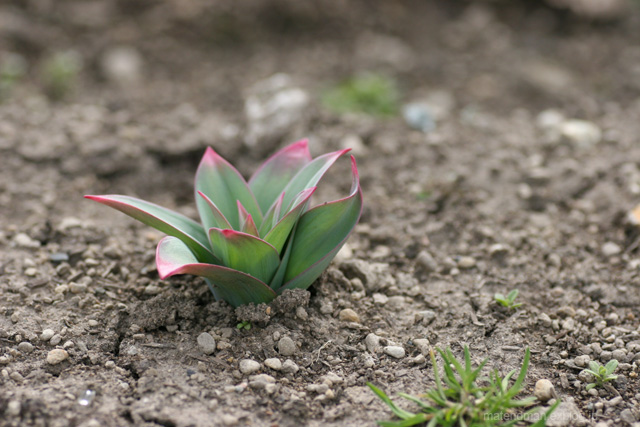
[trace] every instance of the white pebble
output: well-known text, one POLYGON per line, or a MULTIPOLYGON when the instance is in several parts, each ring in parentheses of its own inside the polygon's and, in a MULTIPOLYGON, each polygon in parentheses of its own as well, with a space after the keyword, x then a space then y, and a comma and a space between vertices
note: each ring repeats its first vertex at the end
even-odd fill
POLYGON ((404 358, 405 356, 405 351, 403 347, 397 346, 388 346, 384 347, 384 353, 392 357, 397 359, 404 358))
POLYGON ((246 375, 249 375, 254 373, 260 370, 260 363, 256 361, 249 359, 242 359, 239 364, 239 368, 242 373, 246 375))
POLYGON ((555 393, 554 387, 550 380, 545 379, 541 379, 536 382, 534 392, 535 397, 542 402, 546 402, 554 397, 555 393))
POLYGON ((277 371, 281 370, 283 365, 280 359, 276 358, 269 358, 264 361, 265 366, 269 367, 269 368, 274 370, 277 371))
POLYGON ((48 354, 46 359, 47 363, 51 364, 52 365, 56 365, 68 359, 69 355, 66 350, 62 349, 52 349, 48 354))

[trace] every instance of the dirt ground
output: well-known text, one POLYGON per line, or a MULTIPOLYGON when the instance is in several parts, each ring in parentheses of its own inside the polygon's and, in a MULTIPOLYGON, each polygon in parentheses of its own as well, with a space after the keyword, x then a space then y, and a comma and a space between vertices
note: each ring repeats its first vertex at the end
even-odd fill
MULTIPOLYGON (((0 426, 369 426, 392 415, 365 385, 369 380, 390 393, 420 393, 433 384, 428 348, 450 346, 458 356, 466 343, 477 362, 489 356, 489 367, 505 372, 518 367, 528 346, 533 354, 526 389, 530 395, 537 379, 550 379, 563 402, 548 426, 638 426, 640 421, 640 230, 628 214, 640 201, 640 7, 612 20, 591 20, 532 1, 488 2, 431 1, 215 2, 200 0, 86 1, 10 1, 0 4, 0 61, 17 52, 26 66, 25 75, 0 100, 0 426), (275 148, 308 136, 314 155, 349 145, 358 160, 365 200, 364 214, 352 238, 325 275, 289 309, 248 330, 237 330, 238 317, 228 305, 214 301, 204 282, 189 276, 158 280, 153 253, 161 234, 116 212, 82 198, 84 194, 125 194, 144 198, 195 217, 192 178, 205 147, 211 145, 247 175, 275 148), (424 105, 434 122, 427 132, 412 129, 402 117, 378 118, 355 114, 338 115, 322 107, 319 94, 338 81, 363 72, 377 72, 397 80, 404 103, 424 105), (59 94, 44 70, 47 57, 72 49, 79 71, 59 94), (620 364, 612 387, 586 392, 582 370, 587 360, 606 362, 614 357, 620 364), (518 289, 523 306, 515 311, 502 310, 493 300, 494 293, 518 289), (389 346, 405 350, 393 358, 389 346)), ((350 179, 346 160, 321 183, 321 193, 329 197, 348 193, 350 179)))

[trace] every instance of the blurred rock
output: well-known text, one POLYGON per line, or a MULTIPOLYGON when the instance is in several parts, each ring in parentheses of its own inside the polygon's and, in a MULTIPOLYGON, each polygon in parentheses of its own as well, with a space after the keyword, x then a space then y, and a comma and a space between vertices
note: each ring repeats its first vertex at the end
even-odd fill
POLYGON ((250 88, 244 106, 248 126, 244 144, 251 149, 257 150, 259 155, 271 151, 277 141, 291 131, 295 124, 302 119, 310 100, 308 93, 302 89, 294 86, 289 76, 285 74, 276 74, 269 78, 259 82, 250 88))
POLYGON ((109 49, 102 55, 100 63, 103 75, 111 82, 121 86, 129 86, 141 81, 142 77, 143 59, 139 52, 134 48, 129 46, 117 46, 109 49))

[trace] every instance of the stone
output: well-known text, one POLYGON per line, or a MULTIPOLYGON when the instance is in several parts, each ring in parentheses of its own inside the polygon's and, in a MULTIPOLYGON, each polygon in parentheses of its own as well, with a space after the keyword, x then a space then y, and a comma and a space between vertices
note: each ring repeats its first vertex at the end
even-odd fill
POLYGON ((264 140, 275 140, 291 130, 296 123, 300 123, 307 106, 310 102, 310 95, 301 88, 294 86, 290 76, 280 73, 258 82, 249 89, 245 102, 244 109, 248 125, 245 141, 247 147, 255 149, 272 149, 272 147, 264 147, 264 140))
POLYGON ((575 365, 579 367, 583 368, 587 367, 591 359, 589 355, 582 355, 574 357, 574 361, 575 365))
POLYGON ((566 141, 574 144, 580 148, 588 148, 600 142, 602 138, 602 131, 598 126, 591 122, 583 120, 578 120, 574 119, 572 120, 568 120, 562 123, 559 128, 561 137, 566 141))
POLYGON ((259 362, 249 359, 244 359, 239 362, 239 368, 240 372, 246 375, 250 375, 260 370, 261 366, 259 362))
POLYGON ((425 356, 429 356, 430 350, 430 343, 428 339, 427 339, 417 338, 419 339, 414 339, 413 342, 416 347, 420 352, 421 354, 425 356))
POLYGON ((122 86, 126 86, 134 84, 140 81, 142 77, 142 72, 143 62, 142 57, 138 51, 134 48, 129 46, 117 46, 108 49, 102 56, 100 63, 102 72, 107 79, 112 82, 122 86))
POLYGON ((369 333, 365 338, 364 342, 367 349, 370 353, 374 354, 380 351, 381 346, 380 343, 380 337, 373 333, 369 333))
POLYGON ((374 293, 372 296, 373 302, 378 305, 384 305, 388 302, 389 298, 384 294, 378 293, 374 293))
POLYGON ((437 271, 438 266, 437 262, 431 254, 425 250, 421 250, 416 257, 416 263, 420 270, 426 273, 429 273, 437 271))
POLYGON ((207 332, 202 332, 197 338, 197 343, 199 348, 204 354, 209 355, 213 354, 216 348, 216 342, 214 338, 207 332))
POLYGON ((67 351, 63 349, 52 349, 48 354, 46 360, 48 364, 52 365, 56 365, 68 359, 69 355, 67 351))
POLYGON ((547 379, 541 379, 536 382, 534 392, 535 397, 542 402, 546 402, 555 397, 555 392, 553 384, 547 379))
POLYGON ((295 342, 289 337, 284 336, 278 342, 277 346, 278 348, 278 352, 283 356, 290 356, 294 354, 297 350, 295 342))
POLYGON ((392 357, 397 359, 404 358, 405 356, 405 351, 403 347, 397 346, 388 346, 384 347, 384 353, 392 357))
POLYGON ((283 365, 280 359, 276 358, 269 358, 264 361, 264 365, 271 369, 276 370, 274 371, 279 371, 281 370, 283 365))
POLYGON ((294 374, 298 372, 299 368, 297 364, 288 358, 282 365, 282 371, 288 374, 294 374))
POLYGON ((461 256, 457 261, 457 266, 462 269, 468 269, 472 268, 476 265, 476 261, 475 258, 468 256, 461 256))
POLYGON ((339 315, 339 319, 342 321, 352 322, 359 323, 360 321, 358 314, 353 310, 348 308, 340 311, 339 315))
POLYGON ((603 255, 604 255, 608 257, 614 256, 620 254, 622 251, 621 247, 617 244, 613 242, 607 242, 602 245, 602 250, 601 248, 603 255))
POLYGON ((34 350, 34 346, 30 343, 25 341, 18 344, 18 350, 24 353, 30 353, 34 350))
POLYGON ((18 247, 29 248, 37 248, 41 246, 41 243, 24 233, 19 233, 14 236, 13 241, 18 247))
POLYGON ((566 398, 548 418, 546 424, 547 427, 548 427, 586 426, 589 422, 582 414, 572 398, 566 398))

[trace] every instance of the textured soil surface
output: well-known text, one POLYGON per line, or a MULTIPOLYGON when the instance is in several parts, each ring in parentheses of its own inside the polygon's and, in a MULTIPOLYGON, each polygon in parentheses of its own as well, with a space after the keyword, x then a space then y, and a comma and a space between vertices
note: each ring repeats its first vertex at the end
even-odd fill
MULTIPOLYGON (((550 379, 563 402, 548 426, 637 426, 640 419, 640 233, 631 211, 640 200, 640 8, 611 20, 593 21, 535 2, 381 1, 269 2, 145 1, 3 2, 0 6, 0 61, 15 53, 27 64, 25 75, 0 100, 0 426, 364 426, 392 416, 365 385, 369 380, 390 393, 419 393, 434 384, 428 348, 449 346, 457 356, 467 344, 476 362, 489 357, 488 367, 505 372, 518 367, 528 346, 533 354, 525 392, 531 395, 537 379, 550 379), (140 197, 195 217, 192 178, 205 146, 213 146, 248 176, 273 149, 308 136, 313 155, 351 146, 359 166, 365 200, 363 218, 342 253, 310 291, 285 295, 263 321, 241 331, 233 308, 214 300, 204 282, 188 275, 161 281, 154 267, 155 245, 162 234, 82 197, 86 194, 125 194, 140 197), (319 102, 322 91, 345 78, 365 71, 385 74, 398 82, 404 104, 417 102, 431 115, 427 133, 411 128, 400 115, 388 118, 331 113, 319 102), (41 72, 47 57, 71 49, 83 66, 60 101, 41 72), (581 371, 590 359, 605 363, 613 358, 621 362, 610 387, 584 391, 587 379, 581 371), (492 295, 519 289, 520 309, 506 310, 496 304, 492 295)), ((320 191, 327 199, 346 194, 351 183, 346 159, 322 181, 320 191)))

